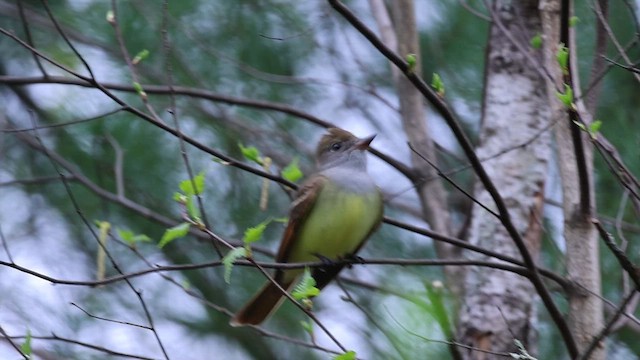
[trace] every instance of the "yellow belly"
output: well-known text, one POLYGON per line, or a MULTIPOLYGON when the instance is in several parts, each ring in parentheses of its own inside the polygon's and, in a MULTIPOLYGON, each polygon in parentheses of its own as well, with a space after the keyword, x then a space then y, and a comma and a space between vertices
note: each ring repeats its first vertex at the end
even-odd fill
POLYGON ((311 212, 302 226, 299 236, 293 243, 293 247, 287 262, 298 262, 317 261, 319 256, 331 259, 336 259, 354 252, 378 222, 381 216, 382 200, 380 193, 376 191, 366 194, 349 192, 327 183, 318 196, 311 212))

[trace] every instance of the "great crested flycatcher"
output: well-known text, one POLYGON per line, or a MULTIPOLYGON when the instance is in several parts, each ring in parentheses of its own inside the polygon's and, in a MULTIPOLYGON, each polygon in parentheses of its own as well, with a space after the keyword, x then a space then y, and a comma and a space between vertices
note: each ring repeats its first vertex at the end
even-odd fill
MULTIPOLYGON (((349 132, 336 128, 330 128, 320 141, 316 151, 317 173, 311 176, 301 187, 291 207, 288 224, 285 231, 275 260, 280 263, 312 262, 320 259, 324 261, 336 260, 354 255, 380 224, 383 213, 383 200, 380 192, 367 172, 365 152, 375 135, 360 140, 349 132)), ((259 324, 278 308, 284 298, 281 290, 273 282, 268 282, 230 321, 231 326, 255 325, 259 324)), ((332 265, 324 268, 316 268, 312 273, 319 290, 329 283, 344 266, 332 265)), ((303 270, 276 270, 273 279, 284 289, 288 291, 303 270)))

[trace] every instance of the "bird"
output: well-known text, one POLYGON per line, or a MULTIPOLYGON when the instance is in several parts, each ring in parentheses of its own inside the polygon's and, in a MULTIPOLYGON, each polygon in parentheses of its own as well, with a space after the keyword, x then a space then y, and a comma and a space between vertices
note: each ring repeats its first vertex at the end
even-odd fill
MULTIPOLYGON (((279 263, 294 263, 320 261, 331 263, 341 259, 353 258, 369 237, 380 226, 383 215, 383 195, 367 171, 366 152, 375 135, 360 139, 349 132, 339 128, 329 128, 319 141, 315 154, 317 171, 302 184, 291 205, 288 222, 281 240, 275 260, 279 263)), ((278 309, 284 299, 284 295, 277 285, 269 280, 254 297, 231 318, 230 324, 234 326, 259 325, 278 309)), ((318 289, 322 289, 341 271, 344 265, 334 264, 313 269, 312 274, 318 289)), ((273 280, 284 289, 288 291, 304 271, 301 269, 277 269, 273 276, 273 280)))

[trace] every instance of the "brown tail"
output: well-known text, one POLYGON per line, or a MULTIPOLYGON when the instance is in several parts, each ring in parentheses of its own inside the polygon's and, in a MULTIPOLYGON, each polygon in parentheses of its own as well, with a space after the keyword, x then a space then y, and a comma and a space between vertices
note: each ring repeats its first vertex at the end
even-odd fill
MULTIPOLYGON (((264 321, 267 317, 279 307, 283 299, 282 291, 272 282, 268 282, 242 309, 238 311, 230 321, 230 325, 235 327, 249 325, 257 325, 264 321)), ((291 282, 280 285, 286 290, 290 287, 291 282)))

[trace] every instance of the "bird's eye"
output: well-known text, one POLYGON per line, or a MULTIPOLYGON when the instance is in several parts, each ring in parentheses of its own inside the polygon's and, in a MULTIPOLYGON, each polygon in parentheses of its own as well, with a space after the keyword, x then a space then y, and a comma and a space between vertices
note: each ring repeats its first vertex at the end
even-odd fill
POLYGON ((341 143, 337 142, 332 144, 331 145, 331 150, 333 151, 337 151, 341 149, 342 145, 341 143))

